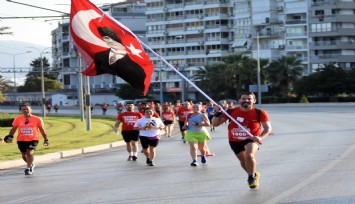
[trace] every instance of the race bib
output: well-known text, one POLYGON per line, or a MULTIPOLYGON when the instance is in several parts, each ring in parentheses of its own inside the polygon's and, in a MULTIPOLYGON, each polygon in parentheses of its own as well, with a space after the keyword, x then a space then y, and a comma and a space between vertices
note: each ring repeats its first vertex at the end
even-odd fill
POLYGON ((33 129, 31 128, 20 128, 19 130, 21 135, 24 136, 33 136, 33 129))
MULTIPOLYGON (((240 140, 244 140, 248 138, 248 135, 243 129, 239 128, 234 128, 231 130, 231 134, 233 138, 240 140)), ((250 131, 247 127, 246 129, 249 131, 250 131)))

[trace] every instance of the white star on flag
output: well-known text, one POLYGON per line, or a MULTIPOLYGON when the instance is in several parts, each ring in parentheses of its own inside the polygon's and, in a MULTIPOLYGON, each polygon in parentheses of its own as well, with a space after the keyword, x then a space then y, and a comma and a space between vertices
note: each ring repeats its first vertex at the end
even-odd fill
POLYGON ((137 49, 135 48, 131 42, 129 47, 127 47, 131 52, 133 55, 136 55, 143 59, 142 55, 141 57, 140 54, 142 51, 143 50, 137 49))

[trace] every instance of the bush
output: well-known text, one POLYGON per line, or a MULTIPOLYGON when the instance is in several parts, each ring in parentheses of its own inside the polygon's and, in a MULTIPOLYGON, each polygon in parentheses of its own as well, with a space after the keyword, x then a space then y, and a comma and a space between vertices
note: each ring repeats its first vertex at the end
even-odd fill
POLYGON ((1 114, 0 115, 0 127, 11 127, 12 125, 12 123, 15 117, 9 114, 3 113, 1 114))
POLYGON ((309 102, 306 96, 304 95, 303 94, 300 100, 300 103, 309 103, 309 102))

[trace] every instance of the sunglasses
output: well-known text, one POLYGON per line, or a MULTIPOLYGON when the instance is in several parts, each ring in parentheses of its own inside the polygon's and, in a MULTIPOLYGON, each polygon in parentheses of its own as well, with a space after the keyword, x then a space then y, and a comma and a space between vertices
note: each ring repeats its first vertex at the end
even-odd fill
POLYGON ((29 124, 29 122, 28 118, 26 118, 25 123, 25 125, 29 124))

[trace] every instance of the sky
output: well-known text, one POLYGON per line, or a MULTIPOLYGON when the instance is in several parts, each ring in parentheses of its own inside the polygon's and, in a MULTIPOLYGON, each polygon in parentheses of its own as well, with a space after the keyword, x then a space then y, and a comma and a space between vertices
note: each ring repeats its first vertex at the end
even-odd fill
MULTIPOLYGON (((13 35, 0 35, 0 68, 14 68, 29 67, 30 62, 34 59, 40 57, 40 52, 49 47, 51 47, 51 31, 57 28, 60 17, 63 14, 58 12, 49 11, 25 5, 18 4, 13 2, 18 2, 35 6, 63 12, 70 13, 70 0, 14 0, 11 3, 6 0, 0 0, 0 21, 0 27, 10 27, 10 31, 13 32, 13 35), (59 16, 51 19, 47 18, 26 19, 22 18, 12 19, 3 19, 3 17, 32 17, 34 16, 59 16), (35 47, 36 49, 28 47, 35 47)), ((120 0, 92 0, 90 1, 99 7, 104 4, 110 4, 120 2, 120 0)), ((16 84, 23 84, 24 76, 25 74, 18 73, 16 77, 16 84)), ((3 71, 0 74, 1 75, 12 80, 14 79, 14 73, 8 74, 3 71)), ((44 57, 50 58, 50 54, 44 57)))

